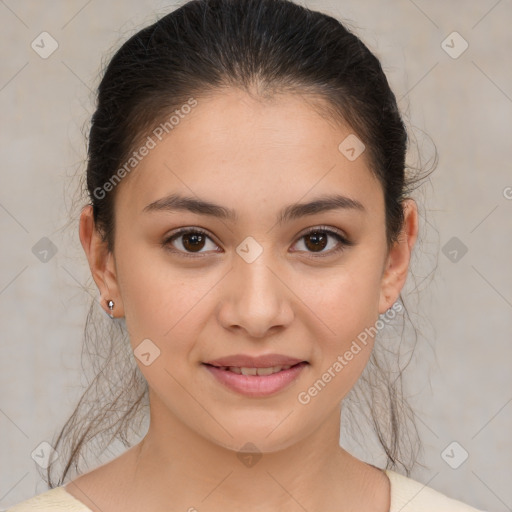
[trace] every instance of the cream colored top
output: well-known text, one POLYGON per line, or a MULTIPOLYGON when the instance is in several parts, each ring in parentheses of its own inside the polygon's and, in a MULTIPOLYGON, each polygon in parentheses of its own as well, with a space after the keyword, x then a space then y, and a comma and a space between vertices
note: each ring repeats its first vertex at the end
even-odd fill
MULTIPOLYGON (((385 470, 391 484, 391 503, 390 512, 484 512, 458 501, 450 498, 412 479, 390 470, 385 470)), ((9 508, 6 512, 41 512, 54 511, 77 512, 92 512, 91 510, 65 490, 63 485, 42 493, 9 508)))

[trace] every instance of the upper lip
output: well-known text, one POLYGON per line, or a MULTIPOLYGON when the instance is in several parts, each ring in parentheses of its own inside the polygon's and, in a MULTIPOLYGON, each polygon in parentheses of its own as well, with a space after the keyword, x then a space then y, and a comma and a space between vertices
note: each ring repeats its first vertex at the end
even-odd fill
POLYGON ((269 354, 258 356, 252 356, 244 354, 236 354, 205 362, 205 364, 221 367, 235 367, 258 368, 267 368, 277 366, 292 366, 298 363, 305 362, 305 360, 278 354, 269 354))

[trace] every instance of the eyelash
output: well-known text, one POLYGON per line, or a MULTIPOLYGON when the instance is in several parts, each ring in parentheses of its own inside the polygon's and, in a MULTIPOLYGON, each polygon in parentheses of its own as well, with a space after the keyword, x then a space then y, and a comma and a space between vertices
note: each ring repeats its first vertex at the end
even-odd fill
MULTIPOLYGON (((340 242, 336 248, 324 253, 319 253, 317 254, 311 253, 313 258, 320 258, 330 256, 338 253, 342 251, 347 247, 353 246, 354 243, 345 238, 341 233, 326 226, 317 226, 319 227, 312 228, 300 236, 297 241, 313 233, 320 232, 334 237, 340 242)), ((164 239, 161 245, 165 249, 175 254, 186 257, 199 258, 204 257, 206 254, 185 252, 175 249, 170 243, 176 238, 185 234, 201 234, 213 241, 206 231, 201 228, 182 228, 164 239)))

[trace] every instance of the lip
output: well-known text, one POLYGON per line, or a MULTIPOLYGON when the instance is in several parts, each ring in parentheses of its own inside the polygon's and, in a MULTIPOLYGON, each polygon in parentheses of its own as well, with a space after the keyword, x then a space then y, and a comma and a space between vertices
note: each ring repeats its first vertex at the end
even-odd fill
POLYGON ((279 354, 269 354, 257 356, 252 356, 245 354, 237 354, 205 362, 204 364, 220 367, 225 366, 229 366, 255 368, 263 368, 275 366, 292 366, 305 361, 306 360, 291 357, 279 354))
POLYGON ((235 355, 222 358, 202 364, 216 380, 231 390, 243 395, 255 398, 273 395, 284 389, 299 377, 309 363, 304 360, 277 354, 270 354, 256 357, 245 355, 235 355), (265 368, 273 366, 289 366, 291 367, 269 375, 245 375, 232 372, 224 368, 229 366, 255 368, 265 368))

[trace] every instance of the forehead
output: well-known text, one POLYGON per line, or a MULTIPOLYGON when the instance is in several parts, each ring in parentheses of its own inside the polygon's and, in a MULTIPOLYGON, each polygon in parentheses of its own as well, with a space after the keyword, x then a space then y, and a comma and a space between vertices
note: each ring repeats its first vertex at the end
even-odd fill
POLYGON ((383 207, 382 189, 369 168, 365 151, 356 159, 349 159, 339 146, 349 137, 355 137, 350 127, 336 124, 320 112, 300 94, 278 94, 269 99, 257 99, 238 89, 229 89, 210 96, 196 98, 198 104, 188 114, 182 115, 178 123, 160 140, 155 139, 156 144, 122 182, 116 200, 116 210, 128 206, 131 213, 138 216, 149 203, 174 192, 200 197, 239 211, 256 212, 281 209, 281 205, 304 200, 328 193, 340 193, 364 203, 368 210, 377 214, 383 207))

